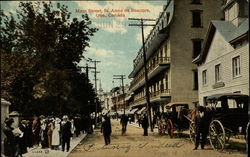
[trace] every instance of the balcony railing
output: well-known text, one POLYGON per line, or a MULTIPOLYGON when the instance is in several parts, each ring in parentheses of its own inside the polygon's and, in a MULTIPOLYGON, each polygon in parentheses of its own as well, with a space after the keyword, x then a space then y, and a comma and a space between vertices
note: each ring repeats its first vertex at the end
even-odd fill
MULTIPOLYGON (((163 90, 151 92, 150 94, 150 98, 154 98, 165 94, 170 94, 170 89, 163 89, 163 90)), ((144 96, 140 98, 134 100, 134 104, 138 103, 138 102, 146 100, 146 96, 144 96)))
POLYGON ((149 66, 148 71, 149 72, 153 71, 154 70, 156 66, 164 64, 169 64, 170 62, 170 57, 157 57, 155 60, 155 62, 149 66))
POLYGON ((170 94, 170 89, 163 89, 159 91, 157 91, 150 93, 150 96, 151 98, 159 96, 163 94, 170 94))
MULTIPOLYGON (((170 62, 170 57, 158 57, 154 60, 156 61, 148 67, 148 74, 153 71, 156 67, 156 66, 164 64, 169 64, 170 62)), ((134 79, 131 83, 131 87, 135 87, 134 86, 145 78, 145 74, 144 69, 142 73, 141 71, 140 77, 138 77, 134 78, 134 79)))

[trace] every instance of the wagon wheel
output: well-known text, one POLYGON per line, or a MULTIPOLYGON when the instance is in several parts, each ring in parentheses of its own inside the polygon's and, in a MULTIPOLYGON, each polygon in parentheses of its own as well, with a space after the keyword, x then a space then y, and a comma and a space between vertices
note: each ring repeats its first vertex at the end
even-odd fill
POLYGON ((193 122, 191 122, 189 128, 189 136, 192 143, 195 143, 195 134, 196 136, 195 129, 195 123, 193 122))
POLYGON ((209 128, 209 132, 210 140, 209 138, 210 143, 213 148, 214 149, 220 151, 222 151, 224 149, 226 137, 225 132, 225 130, 223 126, 219 120, 213 120, 210 124, 209 128))
POLYGON ((167 121, 167 125, 168 133, 171 138, 173 138, 174 132, 174 127, 172 122, 169 118, 167 121))

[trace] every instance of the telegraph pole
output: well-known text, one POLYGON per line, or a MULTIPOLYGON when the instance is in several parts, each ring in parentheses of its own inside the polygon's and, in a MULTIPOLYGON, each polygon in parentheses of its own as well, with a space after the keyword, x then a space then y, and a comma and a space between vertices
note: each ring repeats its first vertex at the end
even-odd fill
POLYGON ((125 101, 125 97, 124 93, 125 95, 124 86, 123 80, 125 79, 125 75, 113 75, 114 78, 112 79, 120 79, 122 82, 122 89, 124 97, 123 101, 124 105, 124 116, 125 114, 125 110, 126 106, 125 101))
POLYGON ((145 48, 144 35, 144 26, 155 26, 155 24, 144 24, 144 21, 155 21, 154 19, 150 19, 134 18, 128 18, 128 20, 133 20, 140 21, 140 24, 129 24, 129 26, 139 26, 141 27, 142 37, 143 54, 143 61, 145 76, 145 82, 146 98, 147 111, 149 122, 149 123, 152 133, 153 131, 153 129, 151 116, 151 112, 150 107, 151 109, 150 102, 150 96, 149 92, 148 77, 147 64, 145 48))
MULTIPOLYGON (((96 70, 96 66, 98 62, 99 63, 102 61, 98 61, 94 60, 96 61, 92 61, 90 62, 94 62, 94 74, 95 86, 95 90, 97 96, 97 73, 101 73, 100 72, 96 70)), ((96 98, 95 105, 95 128, 97 125, 97 100, 96 98)))

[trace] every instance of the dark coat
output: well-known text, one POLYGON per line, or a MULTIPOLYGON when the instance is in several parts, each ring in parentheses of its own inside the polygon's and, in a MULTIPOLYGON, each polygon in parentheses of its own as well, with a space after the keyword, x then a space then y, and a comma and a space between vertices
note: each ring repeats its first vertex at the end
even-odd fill
POLYGON ((196 115, 195 120, 195 129, 196 133, 208 133, 209 127, 209 121, 207 113, 205 112, 203 117, 202 117, 198 114, 196 115))
POLYGON ((148 128, 149 127, 148 118, 145 116, 142 120, 142 128, 148 128))
POLYGON ((28 130, 27 126, 26 126, 22 124, 19 126, 19 129, 23 132, 23 136, 19 139, 19 144, 21 153, 23 154, 27 153, 28 138, 28 130))
POLYGON ((111 123, 109 118, 107 118, 102 122, 101 131, 102 133, 103 131, 103 135, 106 136, 110 136, 112 132, 111 123))
POLYGON ((122 124, 127 125, 128 121, 128 117, 125 115, 123 115, 120 122, 122 124))
POLYGON ((69 140, 70 138, 71 136, 72 138, 71 127, 71 122, 69 121, 65 122, 67 123, 62 123, 61 126, 61 135, 62 139, 69 140))
POLYGON ((4 140, 4 154, 5 156, 14 157, 18 155, 18 150, 16 137, 14 135, 12 131, 13 131, 13 128, 7 126, 7 127, 4 128, 3 131, 6 137, 4 140))

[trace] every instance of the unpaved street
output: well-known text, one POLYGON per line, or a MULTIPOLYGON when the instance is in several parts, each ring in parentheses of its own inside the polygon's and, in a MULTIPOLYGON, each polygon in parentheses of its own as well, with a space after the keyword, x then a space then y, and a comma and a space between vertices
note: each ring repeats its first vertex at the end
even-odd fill
POLYGON ((168 135, 161 136, 156 133, 149 133, 149 136, 142 136, 143 130, 130 125, 128 125, 127 136, 121 136, 121 127, 117 121, 113 119, 112 124, 112 128, 111 145, 105 146, 103 137, 100 131, 95 130, 94 134, 90 135, 75 148, 68 157, 154 157, 164 157, 168 156, 183 157, 239 157, 245 157, 246 153, 242 150, 232 149, 227 149, 222 152, 218 152, 214 150, 208 145, 206 146, 205 150, 192 150, 194 146, 189 141, 187 137, 177 138, 170 139, 168 135))

